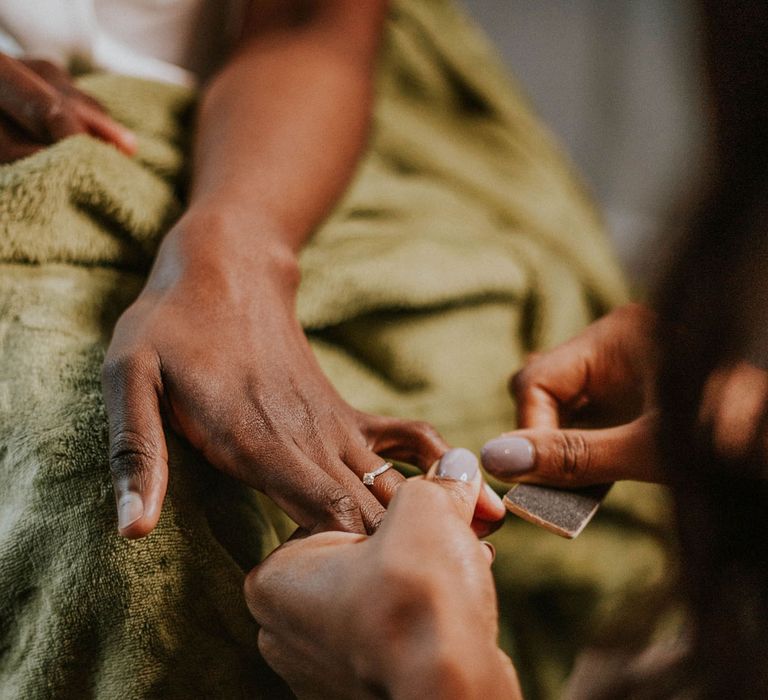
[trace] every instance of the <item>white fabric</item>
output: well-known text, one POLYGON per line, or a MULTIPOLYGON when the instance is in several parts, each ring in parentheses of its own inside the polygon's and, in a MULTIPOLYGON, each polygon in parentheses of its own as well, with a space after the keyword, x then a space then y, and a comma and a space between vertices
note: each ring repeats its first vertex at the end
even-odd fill
POLYGON ((243 2, 236 0, 0 0, 0 50, 14 54, 46 58, 64 66, 72 65, 121 73, 181 84, 193 84, 215 70, 236 38, 243 2))

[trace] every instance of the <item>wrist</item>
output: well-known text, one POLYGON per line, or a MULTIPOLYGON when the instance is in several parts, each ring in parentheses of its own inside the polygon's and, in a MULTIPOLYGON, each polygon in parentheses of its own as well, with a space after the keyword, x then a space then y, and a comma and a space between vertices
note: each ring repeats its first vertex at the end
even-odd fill
POLYGON ((252 295, 256 289, 260 296, 271 291, 286 299, 293 300, 301 280, 297 255, 276 228, 264 219, 260 220, 255 216, 247 222, 240 212, 219 208, 197 206, 189 209, 167 234, 160 247, 147 287, 164 288, 185 280, 219 289, 228 296, 252 295))
POLYGON ((414 656, 393 667, 391 682, 388 686, 389 696, 397 700, 409 700, 413 698, 434 697, 463 699, 480 698, 487 700, 494 698, 516 698, 518 689, 513 669, 510 662, 506 667, 500 662, 504 655, 495 644, 482 640, 473 644, 470 634, 452 644, 438 643, 427 653, 414 656))

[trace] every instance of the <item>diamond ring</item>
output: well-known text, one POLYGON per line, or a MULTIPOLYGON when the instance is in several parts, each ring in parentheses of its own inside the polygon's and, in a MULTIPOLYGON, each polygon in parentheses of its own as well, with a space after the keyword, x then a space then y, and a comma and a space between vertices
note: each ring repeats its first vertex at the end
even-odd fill
POLYGON ((376 477, 382 474, 394 466, 390 461, 385 461, 383 464, 373 471, 364 473, 362 477, 362 481, 364 485, 369 486, 373 485, 376 477))

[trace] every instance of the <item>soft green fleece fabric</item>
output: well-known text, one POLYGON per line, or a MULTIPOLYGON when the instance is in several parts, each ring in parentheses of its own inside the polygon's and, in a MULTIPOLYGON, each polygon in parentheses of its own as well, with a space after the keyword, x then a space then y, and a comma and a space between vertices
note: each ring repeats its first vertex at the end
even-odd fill
MULTIPOLYGON (((80 84, 139 135, 139 154, 131 159, 93 138, 74 137, 0 170, 0 696, 9 698, 278 697, 283 691, 257 655, 255 627, 241 598, 243 574, 279 542, 273 513, 261 497, 218 474, 171 437, 171 479, 164 511, 155 533, 134 543, 117 538, 106 456, 107 440, 98 376, 114 320, 138 292, 160 238, 181 211, 187 135, 194 95, 185 89, 117 76, 91 75, 80 84)), ((385 41, 371 148, 346 196, 303 254, 298 314, 328 375, 346 398, 361 410, 432 420, 453 443, 476 447, 514 423, 504 381, 529 351, 565 340, 598 314, 626 298, 622 280, 592 206, 550 138, 505 77, 481 35, 445 0, 395 2, 385 41)), ((516 638, 535 640, 523 648, 526 677, 534 695, 556 687, 568 667, 571 651, 553 654, 548 645, 565 629, 545 611, 538 618, 530 604, 541 591, 587 591, 586 617, 659 576, 661 557, 647 526, 656 514, 639 512, 616 496, 618 519, 599 521, 576 543, 563 543, 522 523, 508 524, 498 540, 503 546, 497 569, 516 638)), ((572 651, 579 639, 560 644, 572 651)))

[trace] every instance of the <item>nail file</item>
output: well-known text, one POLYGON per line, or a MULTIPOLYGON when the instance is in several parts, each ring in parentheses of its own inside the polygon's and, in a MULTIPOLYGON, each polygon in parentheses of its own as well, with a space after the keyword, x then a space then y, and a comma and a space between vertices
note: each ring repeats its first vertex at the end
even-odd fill
POLYGON ((600 504, 613 484, 596 485, 574 490, 566 490, 528 484, 519 484, 511 489, 504 497, 504 503, 507 509, 518 516, 565 538, 572 539, 578 536, 595 514, 600 504))

